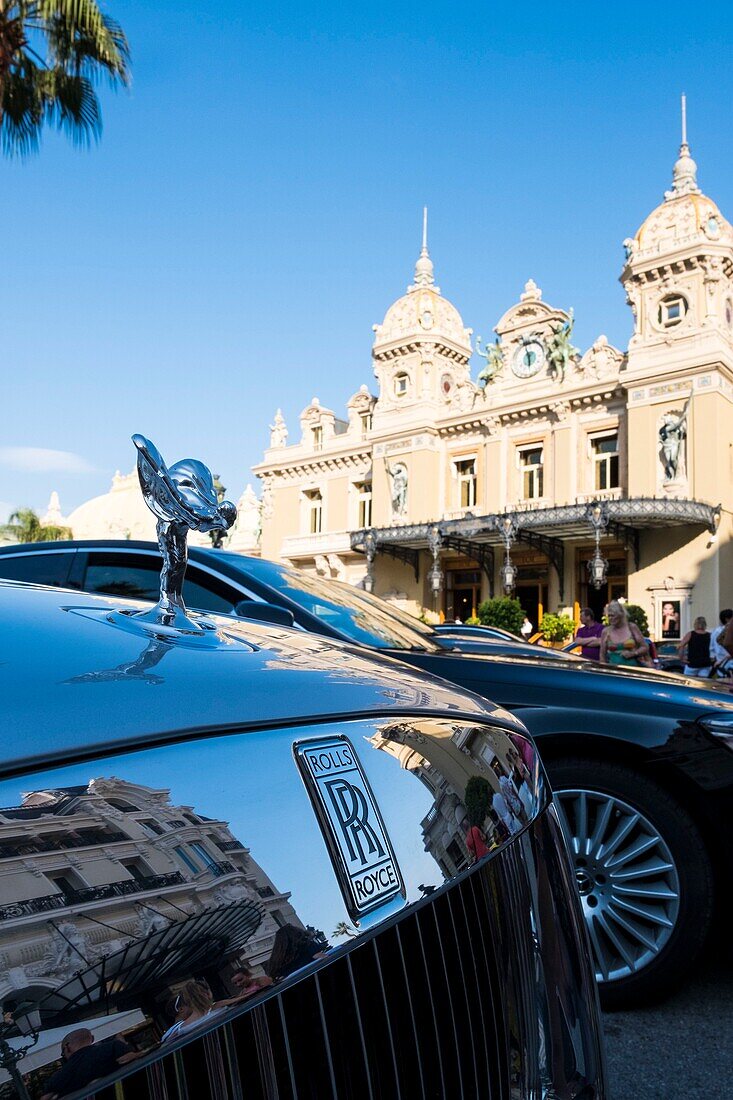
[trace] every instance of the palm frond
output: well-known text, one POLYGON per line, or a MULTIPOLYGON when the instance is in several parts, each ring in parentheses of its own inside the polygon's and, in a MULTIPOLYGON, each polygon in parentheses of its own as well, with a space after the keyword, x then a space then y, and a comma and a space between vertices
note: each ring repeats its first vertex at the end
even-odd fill
POLYGON ((3 88, 0 134, 3 151, 7 154, 17 154, 24 156, 36 151, 39 145, 41 128, 44 120, 48 87, 47 74, 27 57, 23 57, 22 62, 8 73, 3 88))
POLYGON ((130 53, 128 41, 119 23, 102 12, 96 0, 6 0, 5 4, 0 0, 0 55, 8 59, 8 68, 0 73, 0 143, 5 153, 24 156, 37 150, 43 125, 49 122, 65 132, 75 143, 86 144, 101 133, 101 110, 94 86, 100 76, 106 76, 112 85, 128 85, 130 78, 130 53))
POLYGON ((46 112, 48 119, 65 131, 75 144, 89 144, 90 140, 98 138, 101 132, 101 115, 98 99, 90 81, 83 76, 70 74, 60 67, 49 73, 53 86, 53 93, 47 102, 46 112))

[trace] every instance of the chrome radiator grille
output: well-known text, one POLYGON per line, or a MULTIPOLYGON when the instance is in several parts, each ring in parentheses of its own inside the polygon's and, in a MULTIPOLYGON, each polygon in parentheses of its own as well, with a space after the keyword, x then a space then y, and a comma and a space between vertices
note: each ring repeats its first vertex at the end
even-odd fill
POLYGON ((365 1097, 375 1100, 458 1097, 504 1100, 509 1097, 508 1043, 498 969, 492 947, 497 919, 493 902, 496 880, 489 868, 473 874, 327 966, 213 1032, 139 1071, 112 1088, 97 1091, 98 1100, 235 1100, 348 1100, 365 1097))

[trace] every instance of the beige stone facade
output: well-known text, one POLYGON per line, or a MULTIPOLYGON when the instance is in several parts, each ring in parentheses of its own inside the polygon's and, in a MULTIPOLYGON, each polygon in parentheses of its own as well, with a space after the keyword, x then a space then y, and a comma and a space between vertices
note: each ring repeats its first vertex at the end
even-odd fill
POLYGON ((328 576, 362 584, 409 609, 465 619, 481 599, 505 589, 507 557, 515 572, 512 586, 535 625, 544 611, 589 604, 600 609, 609 597, 622 596, 645 607, 655 636, 678 637, 700 613, 713 620, 721 606, 733 604, 733 228, 697 185, 695 166, 684 138, 670 191, 625 246, 627 257, 621 276, 635 324, 627 350, 615 349, 602 334, 583 353, 572 345, 573 312, 549 305, 532 280, 495 325, 496 341, 475 346, 487 363, 476 379, 471 378, 472 331, 437 287, 425 237, 412 284, 374 328, 373 361, 377 395, 363 385, 348 402, 344 420, 314 399, 301 414, 299 438, 291 442, 279 411, 271 428, 271 445, 254 471, 263 483, 261 554, 328 576), (596 558, 596 586, 587 564, 596 558))

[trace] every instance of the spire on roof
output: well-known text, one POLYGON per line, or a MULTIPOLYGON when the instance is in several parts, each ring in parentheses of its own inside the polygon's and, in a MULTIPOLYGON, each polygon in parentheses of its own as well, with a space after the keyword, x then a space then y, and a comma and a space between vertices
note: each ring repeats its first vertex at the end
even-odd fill
POLYGON ((696 179, 697 165, 691 156, 687 138, 687 127, 686 96, 684 93, 681 97, 681 142, 679 156, 674 166, 673 173, 673 183, 670 191, 665 192, 665 199, 669 200, 687 194, 700 192, 696 179))
POLYGON ((430 258, 427 245, 427 205, 423 209, 423 223, 422 246, 421 252, 415 267, 414 284, 417 287, 430 286, 434 283, 434 271, 433 264, 430 258))

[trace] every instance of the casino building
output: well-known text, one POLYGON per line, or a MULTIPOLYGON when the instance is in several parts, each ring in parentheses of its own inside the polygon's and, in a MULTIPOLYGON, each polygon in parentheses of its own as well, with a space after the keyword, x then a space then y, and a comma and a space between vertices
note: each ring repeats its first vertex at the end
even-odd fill
POLYGON ((625 261, 620 277, 633 318, 633 333, 625 350, 612 346, 602 334, 583 352, 572 345, 573 312, 548 303, 532 279, 495 325, 495 341, 476 347, 487 363, 476 379, 471 377, 472 331, 437 285, 425 233, 412 284, 375 327, 372 352, 376 394, 363 384, 350 398, 343 419, 314 399, 301 413, 298 438, 291 442, 279 410, 271 427, 270 445, 254 472, 262 481, 261 554, 326 576, 358 583, 418 614, 424 611, 466 619, 488 595, 515 592, 535 625, 544 611, 590 604, 599 611, 609 598, 622 596, 645 607, 655 636, 680 637, 699 613, 711 620, 721 606, 733 604, 733 227, 699 187, 685 132, 669 191, 625 244, 625 261))

